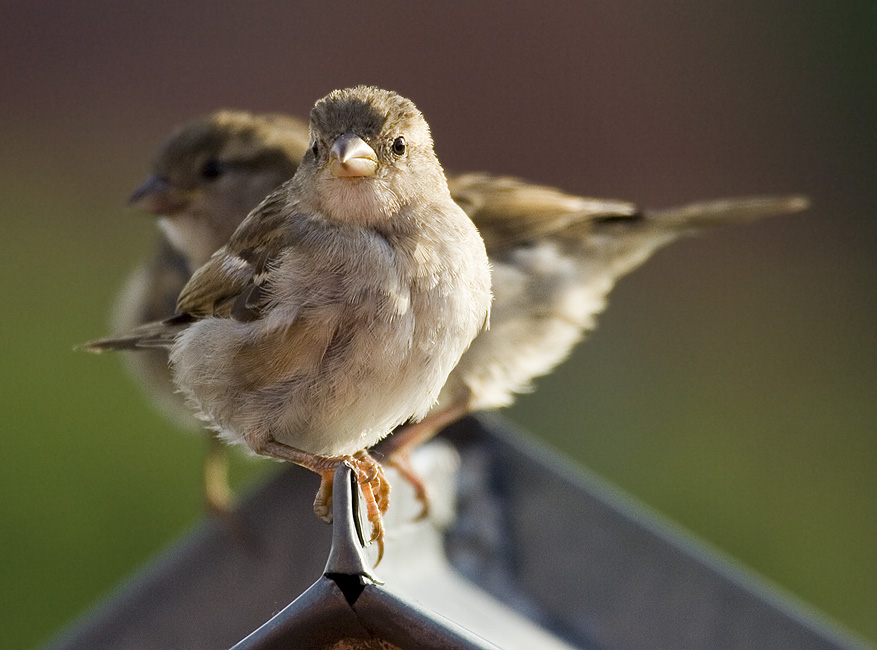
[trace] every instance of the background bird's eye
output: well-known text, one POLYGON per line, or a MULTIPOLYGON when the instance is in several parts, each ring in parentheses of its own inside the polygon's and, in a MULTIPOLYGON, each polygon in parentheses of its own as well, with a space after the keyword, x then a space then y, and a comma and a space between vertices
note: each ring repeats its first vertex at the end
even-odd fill
POLYGON ((201 172, 203 178, 210 180, 218 178, 224 171, 222 163, 218 160, 214 158, 211 158, 204 163, 201 172))
POLYGON ((400 136, 395 139, 392 145, 392 149, 393 153, 397 155, 401 155, 405 153, 406 147, 406 143, 404 138, 400 136))

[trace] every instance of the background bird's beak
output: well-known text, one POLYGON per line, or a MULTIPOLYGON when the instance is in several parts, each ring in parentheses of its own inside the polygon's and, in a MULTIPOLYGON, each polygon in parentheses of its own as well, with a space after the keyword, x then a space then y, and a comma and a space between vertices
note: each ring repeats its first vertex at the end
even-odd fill
POLYGON ((330 172, 336 177, 358 177, 371 176, 376 172, 378 164, 375 151, 363 140, 352 133, 346 133, 338 138, 331 147, 329 158, 330 172))
POLYGON ((188 201, 185 195, 163 178, 154 174, 146 179, 141 185, 136 188, 129 198, 128 205, 148 213, 159 215, 167 215, 175 213, 185 206, 188 201))

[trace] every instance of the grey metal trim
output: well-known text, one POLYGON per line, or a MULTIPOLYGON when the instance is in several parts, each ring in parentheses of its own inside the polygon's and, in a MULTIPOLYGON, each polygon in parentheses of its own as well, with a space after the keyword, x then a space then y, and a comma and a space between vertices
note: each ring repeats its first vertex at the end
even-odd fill
POLYGON ((491 417, 462 421, 414 456, 431 489, 434 518, 416 524, 411 521, 419 509, 403 481, 393 480, 392 504, 385 520, 388 532, 386 557, 376 569, 371 567, 373 550, 352 545, 357 520, 340 517, 333 534, 346 536, 346 545, 334 544, 326 562, 333 531, 313 517, 311 503, 317 484, 316 476, 299 468, 286 468, 243 503, 239 516, 251 542, 243 546, 215 523, 205 522, 53 643, 54 650, 200 649, 241 648, 325 648, 329 639, 344 637, 372 649, 375 635, 400 647, 436 647, 528 649, 727 650, 766 648, 773 650, 860 650, 869 647, 597 478, 491 417), (362 590, 351 598, 350 584, 362 590))

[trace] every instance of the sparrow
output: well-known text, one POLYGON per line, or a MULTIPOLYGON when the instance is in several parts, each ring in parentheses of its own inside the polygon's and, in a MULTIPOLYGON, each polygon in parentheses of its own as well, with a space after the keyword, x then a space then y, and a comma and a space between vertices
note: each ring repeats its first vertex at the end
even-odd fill
MULTIPOLYGON (((580 197, 556 188, 483 172, 447 176, 452 196, 476 224, 484 240, 492 266, 494 299, 490 329, 479 334, 450 376, 429 415, 419 423, 406 423, 381 444, 380 451, 414 486, 426 514, 428 507, 425 487, 409 464, 410 452, 444 426, 473 411, 495 409, 511 404, 517 394, 533 390, 533 380, 552 371, 596 325, 596 318, 606 307, 608 296, 616 281, 642 264, 659 249, 684 236, 727 224, 744 222, 806 209, 808 201, 800 196, 732 198, 690 204, 658 210, 643 210, 627 201, 580 197)), ((246 143, 258 151, 260 138, 291 153, 288 164, 297 165, 304 127, 290 118, 283 122, 273 115, 270 123, 246 143)), ((204 164, 195 149, 185 156, 185 147, 167 145, 165 149, 180 151, 155 167, 164 168, 167 178, 181 177, 204 164)), ((228 192, 244 193, 256 171, 251 168, 229 180, 228 192)), ((178 292, 169 282, 163 291, 153 282, 151 293, 164 296, 164 304, 173 304, 178 292)), ((173 273, 170 262, 159 262, 167 274, 173 273)), ((164 382, 165 392, 173 398, 169 380, 164 382)))
POLYGON ((805 210, 809 201, 803 196, 770 196, 713 200, 657 210, 642 210, 630 202, 586 198, 515 178, 476 173, 448 177, 452 196, 473 220, 485 241, 492 269, 493 300, 490 329, 480 333, 454 369, 427 418, 402 426, 379 448, 389 461, 414 486, 424 517, 428 512, 427 490, 409 463, 410 452, 446 425, 474 411, 496 409, 510 405, 517 394, 533 390, 533 380, 552 371, 596 325, 596 317, 605 309, 609 292, 620 278, 636 269, 661 248, 682 237, 721 226, 805 210))
POLYGON ((453 201, 425 119, 412 102, 396 93, 364 85, 332 92, 315 104, 310 116, 308 149, 294 177, 264 199, 244 220, 229 239, 190 279, 178 298, 174 317, 140 326, 128 334, 85 345, 90 350, 168 347, 174 380, 200 414, 228 443, 244 445, 255 454, 296 463, 322 476, 314 508, 320 518, 329 521, 333 473, 340 463, 350 463, 359 479, 380 560, 383 550, 382 515, 388 506, 389 488, 380 465, 366 451, 399 425, 424 418, 469 344, 489 324, 491 275, 483 240, 465 212, 453 201))
MULTIPOLYGON (((250 113, 243 111, 219 110, 178 127, 158 148, 152 164, 152 172, 131 194, 128 205, 157 217, 159 232, 155 253, 132 272, 115 301, 112 320, 113 332, 127 332, 139 325, 174 316, 176 300, 192 273, 228 240, 246 215, 266 196, 293 175, 309 146, 308 123, 283 115, 250 113)), ((205 432, 207 444, 203 475, 203 490, 208 511, 228 520, 232 506, 228 478, 227 447, 197 418, 173 384, 166 349, 154 348, 124 355, 127 368, 163 413, 180 429, 205 432)))

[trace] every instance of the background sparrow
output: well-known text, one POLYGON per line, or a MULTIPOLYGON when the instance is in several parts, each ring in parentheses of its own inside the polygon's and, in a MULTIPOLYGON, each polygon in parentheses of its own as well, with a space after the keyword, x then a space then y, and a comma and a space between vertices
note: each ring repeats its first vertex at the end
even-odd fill
MULTIPOLYGON (((306 123, 283 115, 257 114, 240 111, 220 110, 186 124, 175 130, 156 152, 151 174, 131 195, 129 205, 156 216, 160 231, 155 254, 140 265, 130 276, 118 296, 113 312, 113 332, 127 332, 139 325, 168 318, 174 314, 178 295, 195 270, 206 262, 211 254, 227 242, 238 225, 261 200, 294 174, 308 147, 308 127, 306 123)), ((125 355, 126 366, 163 413, 182 429, 205 432, 207 443, 202 487, 209 512, 226 516, 231 506, 231 495, 228 485, 228 447, 219 442, 213 432, 205 429, 173 384, 166 349, 156 348, 125 355)))
POLYGON ((798 196, 723 199, 658 210, 639 210, 633 203, 577 197, 554 188, 527 183, 518 179, 481 174, 449 176, 452 195, 471 217, 484 238, 492 268, 494 298, 490 329, 479 334, 450 376, 430 414, 420 422, 405 425, 380 446, 390 462, 412 482, 427 513, 425 489, 408 463, 409 452, 444 426, 473 411, 509 406, 517 394, 532 390, 532 380, 553 370, 596 323, 596 316, 606 307, 607 296, 617 280, 643 263, 657 250, 685 235, 719 226, 802 210, 809 204, 805 198, 798 196))

